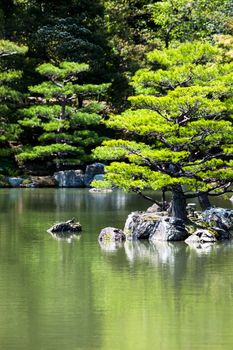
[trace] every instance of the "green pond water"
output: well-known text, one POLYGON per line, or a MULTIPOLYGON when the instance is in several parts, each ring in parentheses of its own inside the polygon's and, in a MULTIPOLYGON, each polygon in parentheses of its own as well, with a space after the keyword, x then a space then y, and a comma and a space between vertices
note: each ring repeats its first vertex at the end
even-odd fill
MULTIPOLYGON (((101 349, 105 350, 118 349, 133 349, 186 350, 190 349, 223 350, 233 348, 233 242, 209 246, 197 250, 183 243, 171 243, 159 242, 153 245, 148 243, 128 242, 117 248, 113 245, 101 247, 97 240, 100 229, 107 226, 123 227, 127 215, 132 211, 145 209, 150 204, 134 195, 125 194, 119 191, 111 194, 90 194, 88 190, 70 189, 0 189, 0 350, 50 350, 101 349), (69 219, 73 217, 77 218, 83 226, 83 232, 79 239, 68 241, 54 239, 46 230, 55 222, 69 219)), ((233 208, 231 201, 218 201, 217 205, 233 208)))

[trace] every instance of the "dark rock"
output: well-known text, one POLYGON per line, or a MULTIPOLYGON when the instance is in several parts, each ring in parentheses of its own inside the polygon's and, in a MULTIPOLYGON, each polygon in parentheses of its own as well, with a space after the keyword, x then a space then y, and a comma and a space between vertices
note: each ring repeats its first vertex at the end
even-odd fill
POLYGON ((215 234, 211 232, 207 229, 198 229, 195 233, 189 236, 185 241, 187 243, 212 243, 217 242, 217 239, 215 234))
POLYGON ((84 183, 86 187, 89 187, 95 176, 96 175, 104 174, 104 167, 105 165, 101 163, 94 163, 92 164, 87 166, 86 169, 84 177, 84 183))
POLYGON ((222 208, 216 208, 214 207, 204 211, 202 214, 203 221, 207 223, 212 227, 219 228, 225 231, 229 231, 233 229, 233 210, 222 208))
POLYGON ((124 241, 126 237, 125 236, 124 232, 120 229, 112 227, 107 227, 103 229, 102 229, 99 235, 98 240, 101 241, 110 241, 108 242, 115 241, 120 241, 118 242, 124 241))
POLYGON ((61 171, 54 173, 54 177, 57 182, 58 186, 61 187, 80 188, 84 187, 84 175, 82 171, 80 170, 64 170, 66 171, 61 171))
POLYGON ((217 227, 213 227, 213 229, 216 233, 216 235, 217 239, 221 241, 224 240, 229 240, 232 236, 230 232, 228 231, 226 231, 217 227))
POLYGON ((156 231, 150 235, 149 239, 152 241, 182 241, 186 239, 188 235, 188 233, 185 227, 183 220, 173 217, 161 217, 161 218, 157 227, 156 231))
POLYGON ((48 231, 48 232, 53 233, 75 233, 80 232, 82 231, 82 227, 80 223, 74 221, 76 220, 72 219, 65 222, 61 222, 53 225, 48 231))

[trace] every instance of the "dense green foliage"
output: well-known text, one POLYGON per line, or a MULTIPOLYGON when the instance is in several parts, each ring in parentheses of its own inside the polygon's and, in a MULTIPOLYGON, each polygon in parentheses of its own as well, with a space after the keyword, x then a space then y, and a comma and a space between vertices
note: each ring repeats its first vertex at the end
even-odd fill
POLYGON ((0 40, 0 109, 0 153, 1 167, 7 169, 10 165, 14 152, 11 147, 9 148, 8 142, 12 143, 12 141, 16 140, 20 132, 20 127, 16 120, 15 113, 17 106, 19 106, 22 98, 22 94, 17 90, 17 84, 18 80, 22 78, 22 71, 14 69, 11 63, 12 57, 19 55, 25 54, 28 49, 24 46, 19 46, 12 42, 8 40, 0 40))
POLYGON ((229 33, 232 22, 232 3, 227 0, 179 0, 164 0, 155 3, 152 7, 153 18, 155 22, 159 27, 158 33, 160 37, 164 42, 167 48, 174 39, 182 42, 189 40, 190 41, 198 39, 203 39, 208 40, 215 34, 229 33))
POLYGON ((79 84, 79 75, 89 70, 89 65, 66 61, 57 66, 50 64, 43 64, 38 67, 36 71, 49 79, 38 85, 29 87, 30 92, 35 95, 33 104, 27 108, 20 110, 20 113, 24 115, 24 118, 19 120, 19 124, 25 128, 24 135, 31 134, 30 130, 37 129, 34 133, 32 142, 36 146, 26 145, 17 156, 18 161, 24 162, 42 159, 44 168, 44 161, 47 160, 46 167, 47 171, 54 168, 51 164, 56 163, 56 170, 79 165, 88 160, 88 156, 87 151, 88 147, 97 145, 101 140, 97 132, 91 129, 92 126, 98 124, 101 118, 100 113, 104 108, 104 105, 95 100, 97 96, 99 101, 109 86, 109 84, 96 85, 92 84, 79 84))
POLYGON ((129 98, 132 108, 117 116, 111 116, 106 123, 110 128, 116 128, 122 130, 123 139, 111 140, 107 141, 100 147, 95 150, 95 155, 101 159, 114 160, 108 168, 107 180, 120 187, 140 193, 147 188, 176 192, 187 197, 198 196, 200 192, 212 195, 224 192, 230 187, 233 177, 233 149, 232 104, 233 62, 222 62, 221 49, 206 43, 193 42, 182 44, 176 48, 160 50, 155 50, 148 54, 148 60, 153 67, 137 71, 133 79, 133 85, 137 94, 129 98))

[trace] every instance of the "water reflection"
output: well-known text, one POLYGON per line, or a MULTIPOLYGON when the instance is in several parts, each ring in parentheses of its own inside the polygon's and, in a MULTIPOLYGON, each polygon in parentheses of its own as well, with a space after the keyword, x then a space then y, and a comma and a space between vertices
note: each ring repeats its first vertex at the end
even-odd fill
POLYGON ((118 249, 123 247, 124 245, 124 243, 123 242, 111 241, 98 241, 99 244, 101 248, 101 250, 108 253, 112 253, 117 251, 118 249))
POLYGON ((59 189, 54 192, 54 204, 57 209, 63 209, 68 207, 72 208, 76 207, 78 209, 83 208, 81 209, 90 210, 94 207, 98 210, 104 207, 108 207, 110 208, 114 206, 117 209, 122 208, 126 203, 129 198, 121 191, 117 191, 109 193, 91 193, 86 190, 76 189, 69 189, 63 188, 65 189, 59 189))
POLYGON ((0 348, 6 350, 37 350, 46 349, 55 350, 99 349, 104 350, 153 349, 168 350, 203 349, 207 350, 232 349, 233 307, 232 259, 233 251, 233 241, 212 246, 205 253, 184 243, 158 242, 129 242, 99 246, 97 239, 101 229, 107 226, 122 227, 129 212, 144 209, 149 206, 147 202, 134 195, 128 195, 119 191, 111 194, 91 196, 86 190, 66 189, 62 190, 46 189, 3 189, 0 193, 0 301, 0 348), (69 244, 62 240, 56 241, 45 231, 56 221, 63 221, 73 217, 79 218, 84 230, 78 243, 74 238, 69 244))
POLYGON ((47 232, 51 235, 54 239, 63 241, 69 243, 70 243, 74 240, 80 240, 81 236, 81 234, 75 234, 70 232, 69 234, 69 232, 63 233, 64 232, 57 233, 53 233, 48 230, 47 232))
POLYGON ((215 242, 208 242, 203 243, 193 242, 189 242, 187 243, 190 249, 195 251, 198 255, 205 254, 207 255, 214 251, 220 247, 220 244, 215 242))
POLYGON ((124 245, 126 255, 130 263, 132 263, 139 259, 143 261, 148 261, 154 265, 163 264, 169 264, 173 265, 177 256, 182 254, 185 252, 186 246, 183 242, 173 242, 175 243, 169 242, 160 241, 154 242, 132 241, 127 241, 124 245))

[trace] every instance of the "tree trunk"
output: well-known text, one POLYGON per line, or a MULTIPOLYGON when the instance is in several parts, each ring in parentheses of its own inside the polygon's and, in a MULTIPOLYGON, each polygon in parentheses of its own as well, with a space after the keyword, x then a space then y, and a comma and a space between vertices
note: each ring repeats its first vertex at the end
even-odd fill
POLYGON ((78 96, 78 107, 79 109, 83 107, 83 97, 82 96, 78 96))
POLYGON ((198 198, 201 208, 203 211, 211 208, 212 206, 209 200, 209 198, 206 192, 199 192, 198 197, 198 198))
POLYGON ((173 185, 172 188, 172 198, 171 213, 174 217, 182 219, 183 221, 187 221, 186 201, 182 188, 180 185, 173 185))

